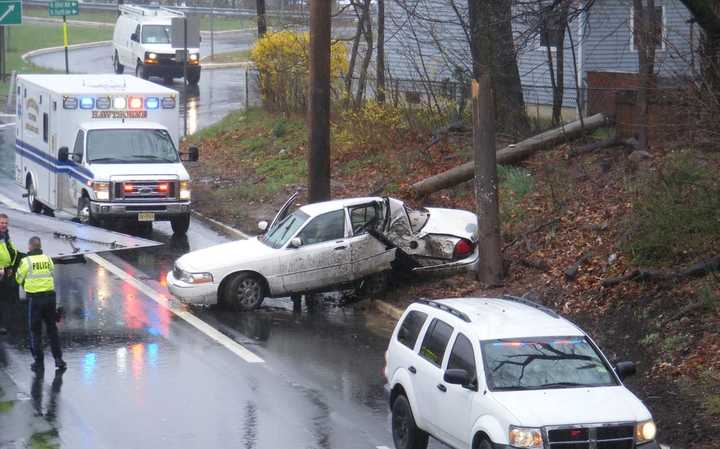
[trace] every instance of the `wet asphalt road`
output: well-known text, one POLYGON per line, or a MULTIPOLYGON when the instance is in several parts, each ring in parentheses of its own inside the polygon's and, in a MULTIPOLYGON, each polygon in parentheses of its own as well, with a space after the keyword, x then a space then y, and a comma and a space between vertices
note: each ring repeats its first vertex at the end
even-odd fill
MULTIPOLYGON (((193 315, 263 359, 264 363, 250 364, 174 314, 165 306, 89 259, 86 264, 58 266, 56 288, 67 315, 60 327, 68 370, 60 379, 52 377, 50 354, 46 352, 47 373, 44 379, 35 378, 29 368, 31 360, 28 349, 25 302, 3 306, 9 335, 0 339, 0 361, 7 360, 8 366, 0 366, 13 378, 25 396, 40 404, 44 415, 58 431, 62 448, 139 448, 337 448, 342 449, 392 447, 387 406, 383 398, 382 366, 388 337, 394 322, 362 312, 362 307, 320 303, 295 315, 289 299, 267 300, 258 312, 240 313, 212 308, 190 310, 193 315)), ((168 223, 157 223, 149 238, 165 243, 162 247, 106 253, 101 256, 148 287, 167 295, 163 279, 177 257, 188 251, 223 242, 226 238, 194 220, 187 239, 172 239, 168 223)), ((24 205, 21 190, 9 179, 14 161, 13 128, 4 128, 0 148, 0 194, 24 205)))
MULTIPOLYGON (((246 108, 245 68, 228 68, 226 69, 202 70, 199 86, 195 88, 188 88, 187 98, 188 122, 187 130, 189 134, 218 121, 231 111, 246 108)), ((69 52, 70 69, 72 73, 114 73, 111 60, 112 48, 111 44, 98 47, 74 49, 69 52)), ((220 35, 215 37, 215 54, 249 49, 257 38, 254 31, 220 35)), ((31 58, 32 62, 39 66, 60 72, 64 71, 64 53, 60 51, 31 58)), ((250 75, 247 103, 251 105, 257 104, 258 99, 250 75)), ((180 104, 184 106, 183 79, 176 79, 169 87, 179 91, 181 98, 180 104)), ((210 54, 209 38, 204 38, 201 49, 201 55, 206 56, 210 54)), ((125 73, 134 74, 134 68, 127 68, 125 73)), ((153 77, 151 81, 162 83, 162 79, 153 77)), ((181 131, 184 126, 181 121, 181 131)))

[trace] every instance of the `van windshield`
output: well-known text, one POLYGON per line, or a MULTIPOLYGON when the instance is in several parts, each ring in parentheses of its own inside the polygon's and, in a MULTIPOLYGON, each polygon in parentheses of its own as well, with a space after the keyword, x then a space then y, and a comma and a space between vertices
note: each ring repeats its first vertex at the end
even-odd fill
POLYGON ((593 345, 584 337, 550 337, 485 341, 481 342, 488 386, 492 391, 523 390, 582 387, 593 387, 617 385, 616 379, 593 345))
POLYGON ((169 44, 171 41, 171 29, 170 25, 146 25, 142 27, 142 43, 151 44, 169 44))
POLYGON ((179 161, 178 155, 168 131, 156 129, 105 129, 103 130, 92 130, 87 133, 86 155, 89 163, 174 163, 179 161))

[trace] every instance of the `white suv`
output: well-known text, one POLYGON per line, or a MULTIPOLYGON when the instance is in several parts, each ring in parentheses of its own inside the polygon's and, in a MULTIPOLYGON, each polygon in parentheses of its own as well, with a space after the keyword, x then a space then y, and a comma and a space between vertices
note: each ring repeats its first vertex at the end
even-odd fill
POLYGON ((547 308, 521 298, 506 297, 506 299, 474 298, 417 301, 406 310, 393 333, 386 356, 385 376, 388 381, 386 388, 392 412, 392 432, 396 449, 423 449, 427 447, 429 435, 455 448, 484 449, 522 448, 529 449, 659 449, 655 438, 656 428, 649 411, 639 399, 623 386, 621 379, 636 372, 633 362, 610 363, 587 334, 575 325, 547 308))

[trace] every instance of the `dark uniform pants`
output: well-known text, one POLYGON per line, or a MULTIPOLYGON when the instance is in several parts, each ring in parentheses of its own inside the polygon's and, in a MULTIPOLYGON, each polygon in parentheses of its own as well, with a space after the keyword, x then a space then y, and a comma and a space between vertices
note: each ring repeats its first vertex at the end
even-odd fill
POLYGON ((56 323, 56 298, 54 292, 45 293, 28 294, 28 317, 30 329, 30 340, 31 352, 36 362, 43 363, 44 358, 44 354, 42 338, 42 324, 45 324, 46 329, 49 340, 52 353, 56 361, 61 360, 62 355, 56 323))
MULTIPOLYGON (((7 277, 3 277, 0 281, 0 327, 4 327, 3 315, 5 315, 4 310, 9 308, 16 302, 19 295, 19 287, 13 280, 7 277)), ((1 267, 0 270, 4 270, 1 267)))

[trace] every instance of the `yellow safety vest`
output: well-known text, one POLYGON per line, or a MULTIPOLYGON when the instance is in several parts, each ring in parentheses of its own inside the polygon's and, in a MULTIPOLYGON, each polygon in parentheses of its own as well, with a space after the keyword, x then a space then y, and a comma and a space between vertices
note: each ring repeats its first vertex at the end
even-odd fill
POLYGON ((10 246, 13 250, 15 257, 11 257, 9 249, 4 239, 0 239, 0 269, 13 266, 15 262, 15 258, 17 257, 17 252, 12 242, 9 242, 10 246))
POLYGON ((42 254, 27 256, 23 258, 18 269, 16 276, 17 284, 22 285, 26 293, 41 293, 54 291, 54 279, 53 277, 54 265, 50 257, 42 254))

